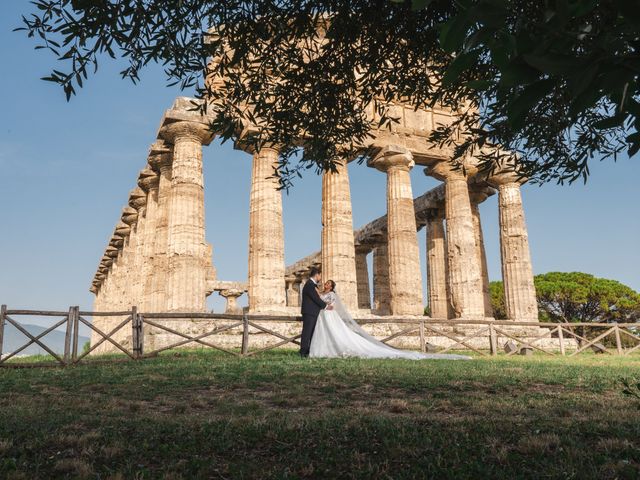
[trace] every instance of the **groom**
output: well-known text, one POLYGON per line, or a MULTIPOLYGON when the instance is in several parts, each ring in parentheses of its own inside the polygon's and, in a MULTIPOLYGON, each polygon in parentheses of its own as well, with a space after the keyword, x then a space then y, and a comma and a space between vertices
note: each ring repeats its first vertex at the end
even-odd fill
POLYGON ((318 268, 312 266, 309 276, 309 280, 304 285, 302 293, 302 305, 301 310, 303 322, 303 327, 302 331, 300 353, 301 357, 308 357, 310 349, 311 340, 314 332, 318 316, 321 310, 325 308, 331 309, 320 297, 316 289, 320 280, 320 272, 318 268))

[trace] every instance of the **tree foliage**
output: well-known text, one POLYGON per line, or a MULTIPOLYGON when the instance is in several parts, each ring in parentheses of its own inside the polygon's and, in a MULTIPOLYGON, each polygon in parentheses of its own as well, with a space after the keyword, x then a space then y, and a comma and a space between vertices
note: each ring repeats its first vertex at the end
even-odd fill
POLYGON ((215 127, 226 139, 237 135, 240 126, 255 123, 259 126, 250 140, 258 145, 282 144, 280 176, 285 184, 304 167, 330 168, 339 156, 361 154, 372 126, 388 126, 395 121, 387 107, 399 99, 420 109, 440 104, 460 112, 459 122, 434 132, 433 141, 454 145, 457 159, 472 154, 480 158, 488 169, 517 155, 524 174, 536 181, 572 181, 588 174, 588 161, 595 156, 614 157, 624 150, 633 155, 640 148, 639 55, 640 8, 638 0, 430 0, 401 1, 377 0, 119 0, 34 0, 35 11, 24 16, 22 29, 65 64, 44 79, 60 84, 70 99, 105 55, 129 60, 121 76, 137 82, 141 70, 152 61, 164 65, 168 80, 209 99, 215 127), (374 125, 367 111, 373 105, 382 118, 374 125), (299 163, 288 161, 300 153, 299 163))
MULTIPOLYGON (((551 272, 534 277, 540 320, 555 322, 579 322, 583 323, 592 322, 604 323, 613 322, 635 322, 640 321, 640 295, 629 287, 617 281, 595 277, 589 274, 578 272, 551 272)), ((496 318, 505 318, 503 282, 491 282, 490 288, 493 307, 496 318)))

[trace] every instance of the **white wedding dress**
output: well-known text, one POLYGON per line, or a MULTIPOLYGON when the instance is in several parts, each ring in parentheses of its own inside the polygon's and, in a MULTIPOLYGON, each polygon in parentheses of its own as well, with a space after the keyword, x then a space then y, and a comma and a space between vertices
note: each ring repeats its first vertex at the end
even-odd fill
POLYGON ((342 303, 335 291, 320 295, 324 302, 333 306, 332 310, 325 309, 320 312, 312 338, 309 356, 326 358, 343 357, 408 359, 414 360, 431 359, 470 360, 469 356, 450 354, 425 354, 417 352, 396 349, 376 339, 359 326, 342 303))

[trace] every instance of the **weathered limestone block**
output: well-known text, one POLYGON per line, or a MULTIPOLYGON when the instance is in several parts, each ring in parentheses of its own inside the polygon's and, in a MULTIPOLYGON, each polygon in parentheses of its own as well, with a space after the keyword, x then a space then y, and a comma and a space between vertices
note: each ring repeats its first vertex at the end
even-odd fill
POLYGON ((355 258, 356 262, 357 289, 358 299, 358 309, 371 310, 371 294, 369 282, 369 276, 367 260, 367 256, 371 251, 371 246, 356 246, 355 250, 356 254, 355 258))
POLYGON ((336 163, 336 171, 324 171, 322 179, 322 275, 324 281, 331 279, 337 283, 336 290, 347 308, 353 310, 358 309, 358 292, 352 214, 352 210, 348 169, 346 159, 341 163, 336 163))
POLYGON ((388 222, 387 241, 389 264, 389 281, 391 297, 390 305, 392 315, 423 315, 422 285, 416 223, 410 177, 409 173, 414 164, 411 153, 403 148, 390 145, 383 149, 369 164, 387 174, 387 210, 388 222))
POLYGON ((179 121, 163 126, 160 133, 161 137, 173 145, 173 158, 170 201, 168 221, 168 241, 167 310, 177 312, 206 311, 206 295, 207 245, 205 239, 205 225, 202 162, 202 144, 210 141, 211 134, 207 126, 200 122, 179 121))
POLYGON ((252 180, 250 198, 249 253, 248 278, 249 312, 255 313, 283 310, 286 305, 284 250, 284 231, 282 215, 282 195, 277 178, 273 177, 278 163, 278 150, 266 147, 253 155, 252 180))
POLYGON ((500 236, 503 282, 505 294, 505 304, 506 314, 509 319, 520 321, 537 321, 538 317, 537 304, 526 225, 520 190, 520 184, 523 180, 514 171, 507 171, 493 175, 487 181, 498 188, 500 236))
POLYGON ((467 180, 467 176, 473 170, 471 166, 467 169, 466 175, 461 169, 457 169, 449 162, 440 162, 424 170, 427 174, 435 177, 445 182, 445 207, 447 250, 447 261, 452 308, 455 318, 484 318, 484 300, 482 292, 482 278, 480 260, 477 255, 474 225, 467 180))
POLYGON ((427 255, 427 284, 429 300, 430 314, 430 318, 445 319, 450 318, 450 303, 448 299, 448 286, 446 254, 447 249, 444 224, 443 223, 443 212, 435 208, 427 219, 426 231, 427 255))

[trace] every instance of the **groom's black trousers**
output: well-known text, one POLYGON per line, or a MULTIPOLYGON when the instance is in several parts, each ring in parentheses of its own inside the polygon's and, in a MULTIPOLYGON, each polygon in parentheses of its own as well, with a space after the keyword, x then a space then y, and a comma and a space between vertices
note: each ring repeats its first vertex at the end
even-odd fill
POLYGON ((302 315, 303 322, 303 326, 302 330, 301 341, 300 354, 304 356, 309 355, 311 340, 316 326, 318 315, 306 314, 302 315))

